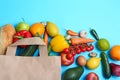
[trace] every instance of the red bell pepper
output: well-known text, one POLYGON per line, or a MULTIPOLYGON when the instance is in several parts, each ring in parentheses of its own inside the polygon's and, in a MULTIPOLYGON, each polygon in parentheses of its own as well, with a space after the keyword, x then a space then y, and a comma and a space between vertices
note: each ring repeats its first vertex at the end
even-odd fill
POLYGON ((63 52, 61 54, 61 64, 65 66, 67 66, 71 65, 74 61, 74 57, 71 53, 67 53, 67 54, 63 52), (70 54, 72 55, 69 55, 70 54))
MULTIPOLYGON (((28 38, 32 37, 32 35, 29 31, 25 30, 22 30, 20 31, 15 34, 14 34, 13 38, 13 42, 15 42, 19 40, 24 38, 28 38)), ((20 47, 25 48, 27 46, 25 45, 20 45, 20 47)))

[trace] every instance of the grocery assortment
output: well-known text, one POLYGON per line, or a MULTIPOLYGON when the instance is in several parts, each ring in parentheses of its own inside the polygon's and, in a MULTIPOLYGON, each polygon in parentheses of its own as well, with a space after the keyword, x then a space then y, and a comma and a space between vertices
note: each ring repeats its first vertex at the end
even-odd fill
MULTIPOLYGON (((8 24, 0 28, 0 53, 1 55, 5 54, 6 50, 9 45, 18 41, 24 38, 37 37, 41 38, 45 43, 47 45, 48 53, 49 56, 52 56, 51 52, 54 51, 52 52, 58 53, 58 56, 61 56, 61 66, 67 67, 75 63, 77 64, 77 67, 72 67, 66 70, 62 76, 62 80, 79 80, 82 75, 83 73, 84 75, 84 67, 85 67, 89 70, 94 70, 98 68, 101 63, 102 73, 104 78, 106 79, 110 79, 111 76, 120 76, 120 65, 113 63, 109 63, 109 61, 108 57, 111 57, 111 59, 118 61, 120 61, 120 45, 111 46, 113 47, 110 49, 110 42, 105 38, 100 38, 95 30, 96 29, 90 29, 90 33, 93 37, 94 38, 89 38, 88 39, 87 34, 89 34, 86 30, 82 29, 79 33, 74 31, 71 29, 65 29, 66 33, 66 36, 65 36, 61 34, 58 26, 54 23, 49 21, 45 23, 41 22, 37 22, 32 24, 31 26, 27 23, 24 21, 19 23, 14 27, 10 24, 8 24), (96 48, 99 48, 97 49, 102 52, 98 56, 98 52, 96 52, 92 51, 96 48), (87 58, 84 56, 84 52, 87 52, 89 58, 87 58), (108 56, 106 52, 104 51, 108 51, 110 55, 111 56, 108 56), (95 41, 97 45, 93 45, 93 44, 95 41), (76 57, 77 54, 77 59, 76 57)), ((38 51, 38 45, 25 45, 19 45, 19 47, 23 49, 19 56, 33 56, 36 51, 37 49, 38 51)), ((100 79, 98 74, 94 72, 91 72, 87 74, 85 78, 87 80, 98 80, 100 79)))

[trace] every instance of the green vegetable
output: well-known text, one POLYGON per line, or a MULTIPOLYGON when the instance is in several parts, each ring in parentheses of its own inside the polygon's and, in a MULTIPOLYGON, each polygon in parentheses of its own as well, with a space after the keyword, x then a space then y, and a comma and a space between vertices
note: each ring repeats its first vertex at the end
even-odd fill
POLYGON ((90 32, 96 40, 99 40, 99 37, 97 33, 94 29, 91 29, 90 32))
POLYGON ((50 56, 50 53, 52 48, 50 44, 49 44, 47 48, 48 50, 48 56, 50 56))
MULTIPOLYGON (((23 51, 20 55, 21 56, 33 56, 35 52, 38 48, 38 45, 28 45, 23 51)), ((39 37, 39 38, 43 39, 37 32, 35 36, 35 37, 39 37)))
POLYGON ((33 56, 36 50, 38 49, 38 45, 28 45, 23 51, 20 55, 21 56, 33 56))
POLYGON ((63 80, 79 80, 79 79, 83 73, 84 72, 84 68, 80 66, 79 67, 71 68, 70 68, 64 73, 63 80))
POLYGON ((103 71, 102 69, 103 73, 103 74, 105 78, 110 78, 111 76, 111 71, 109 63, 107 56, 105 52, 101 52, 100 57, 101 55, 102 67, 103 71))

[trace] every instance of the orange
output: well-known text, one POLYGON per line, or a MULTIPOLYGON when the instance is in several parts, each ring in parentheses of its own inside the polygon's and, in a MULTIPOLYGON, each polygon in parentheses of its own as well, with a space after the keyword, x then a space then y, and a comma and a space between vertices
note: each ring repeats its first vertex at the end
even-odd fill
POLYGON ((115 47, 114 45, 110 51, 110 55, 112 59, 116 60, 120 60, 120 45, 115 45, 115 47))
POLYGON ((45 29, 43 24, 41 23, 35 23, 30 27, 30 31, 34 37, 35 36, 37 32, 40 36, 43 34, 44 34, 45 29))

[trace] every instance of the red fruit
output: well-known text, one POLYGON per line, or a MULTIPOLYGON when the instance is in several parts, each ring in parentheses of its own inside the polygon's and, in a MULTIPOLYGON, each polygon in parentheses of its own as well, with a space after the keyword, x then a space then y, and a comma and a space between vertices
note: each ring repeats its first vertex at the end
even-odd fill
POLYGON ((83 46, 81 49, 82 52, 85 52, 86 50, 85 46, 84 48, 83 46))
POLYGON ((86 51, 91 51, 91 48, 90 47, 86 47, 86 51))
POLYGON ((81 49, 78 48, 76 51, 77 54, 80 54, 81 53, 81 49))
POLYGON ((93 72, 89 73, 86 77, 86 80, 99 80, 99 78, 97 74, 93 72))
POLYGON ((61 64, 65 66, 67 66, 71 65, 74 61, 74 55, 71 59, 67 59, 67 54, 65 53, 61 53, 61 64))
POLYGON ((74 56, 71 54, 67 54, 67 59, 71 60, 70 59, 74 56))
POLYGON ((93 50, 94 48, 94 46, 92 45, 90 45, 90 49, 93 50))
POLYGON ((68 47, 67 49, 66 47, 63 51, 63 53, 68 53, 69 51, 68 47))
POLYGON ((71 53, 74 57, 76 55, 75 51, 72 51, 71 53))

